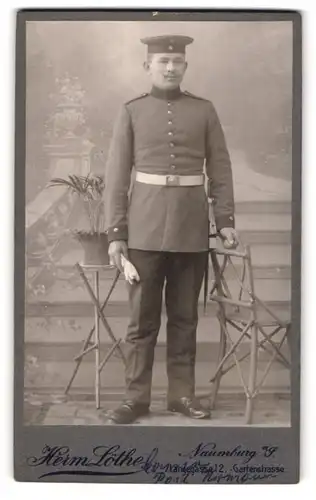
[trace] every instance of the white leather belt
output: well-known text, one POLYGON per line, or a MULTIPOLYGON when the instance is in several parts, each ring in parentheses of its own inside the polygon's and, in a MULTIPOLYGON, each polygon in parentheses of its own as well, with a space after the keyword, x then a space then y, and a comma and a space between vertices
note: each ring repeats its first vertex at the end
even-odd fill
POLYGON ((138 171, 136 174, 136 181, 147 184, 165 186, 195 186, 204 185, 204 174, 198 175, 166 175, 150 174, 138 171))

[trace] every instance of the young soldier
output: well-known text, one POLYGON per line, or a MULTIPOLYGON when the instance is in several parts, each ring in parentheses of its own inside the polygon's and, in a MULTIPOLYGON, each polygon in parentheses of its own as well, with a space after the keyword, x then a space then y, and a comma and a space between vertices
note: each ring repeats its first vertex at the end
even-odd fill
POLYGON ((185 47, 194 40, 190 37, 174 35, 147 38, 142 40, 148 47, 148 57, 144 66, 153 83, 150 91, 124 104, 115 125, 106 171, 106 213, 108 224, 109 253, 111 261, 121 270, 121 254, 129 259, 138 271, 141 280, 129 286, 129 299, 131 314, 126 340, 127 361, 126 372, 126 399, 111 415, 112 421, 119 424, 130 423, 149 412, 155 346, 160 326, 163 288, 165 283, 165 300, 167 315, 167 363, 168 385, 167 404, 169 409, 197 419, 210 417, 209 412, 200 405, 194 397, 195 382, 196 333, 198 318, 198 300, 208 256, 208 201, 205 193, 203 169, 204 163, 207 175, 211 180, 216 226, 227 248, 237 246, 237 237, 234 228, 234 206, 231 165, 221 125, 212 102, 181 91, 180 86, 186 70, 185 47), (137 172, 130 196, 128 196, 133 166, 137 172))

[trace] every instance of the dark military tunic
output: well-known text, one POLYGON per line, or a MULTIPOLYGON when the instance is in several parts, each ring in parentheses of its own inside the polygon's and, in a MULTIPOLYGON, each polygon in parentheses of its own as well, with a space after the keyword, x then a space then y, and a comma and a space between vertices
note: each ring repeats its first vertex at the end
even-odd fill
POLYGON ((115 125, 106 170, 106 212, 109 241, 127 239, 129 248, 143 250, 179 252, 200 252, 208 249, 208 203, 204 186, 161 186, 145 184, 135 181, 130 189, 132 170, 153 174, 174 175, 193 175, 205 173, 212 181, 212 196, 214 200, 214 212, 217 229, 225 227, 234 227, 234 208, 231 164, 222 128, 214 106, 211 102, 178 89, 165 92, 154 87, 149 94, 145 94, 123 105, 115 125))
POLYGON ((198 317, 198 298, 207 261, 208 239, 208 202, 204 186, 165 186, 144 184, 137 181, 131 182, 132 170, 149 174, 172 175, 200 175, 205 171, 208 177, 212 179, 212 192, 217 229, 234 225, 234 210, 231 165, 221 125, 211 102, 196 97, 179 89, 164 92, 153 88, 150 94, 146 94, 123 105, 115 126, 107 164, 105 199, 109 241, 118 240, 128 240, 129 258, 139 272, 140 282, 127 286, 131 315, 125 342, 126 354, 126 399, 150 405, 152 372, 155 345, 160 327, 163 288, 165 284, 165 302, 168 319, 167 326, 167 364, 168 384, 167 399, 171 401, 194 395, 195 375, 196 333, 198 317))

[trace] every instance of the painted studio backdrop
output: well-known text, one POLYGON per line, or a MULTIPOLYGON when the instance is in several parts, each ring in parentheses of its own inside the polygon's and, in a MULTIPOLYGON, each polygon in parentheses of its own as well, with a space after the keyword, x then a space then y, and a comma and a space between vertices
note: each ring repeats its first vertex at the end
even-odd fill
MULTIPOLYGON (((171 33, 189 35, 195 42, 187 48, 188 69, 182 85, 183 89, 213 101, 224 129, 232 162, 236 208, 236 226, 242 241, 250 245, 256 295, 285 320, 289 319, 291 298, 291 245, 292 45, 292 24, 287 22, 31 22, 27 23, 26 128, 26 307, 25 330, 25 423, 33 425, 102 425, 102 409, 117 404, 124 391, 124 370, 120 357, 113 355, 101 372, 101 410, 96 410, 94 404, 94 352, 89 353, 83 360, 67 394, 65 390, 76 365, 74 358, 80 351, 93 322, 93 305, 74 265, 81 260, 81 247, 68 230, 81 224, 82 214, 76 198, 65 188, 48 188, 51 178, 91 173, 103 175, 115 117, 122 103, 150 89, 150 83, 142 66, 147 50, 140 42, 141 37, 171 33)), ((255 422, 264 425, 290 425, 290 372, 280 356, 271 366, 257 397, 255 422)), ((205 312, 201 295, 196 374, 197 394, 210 393, 210 380, 217 366, 220 334, 215 305, 208 301, 205 312)), ((212 420, 194 425, 239 425, 244 411, 245 395, 238 368, 234 366, 223 376, 212 420)), ((106 310, 106 317, 116 337, 124 339, 129 314, 124 279, 119 279, 106 310)), ((163 319, 156 350, 153 381, 153 405, 161 413, 167 384, 165 364, 166 333, 163 319)), ((108 271, 100 275, 100 296, 105 297, 114 274, 108 271)), ((263 347, 258 356, 258 377, 265 371, 269 354, 263 347)), ((153 418, 146 425, 180 425, 173 417, 161 415, 158 422, 153 418)), ((109 336, 101 324, 101 355, 105 354, 111 345, 109 336)), ((248 349, 246 340, 239 346, 238 356, 242 358, 248 349)), ((242 368, 247 375, 249 358, 245 357, 242 368)), ((286 357, 288 348, 285 342, 280 351, 286 357)), ((209 275, 210 289, 213 277, 209 275)))

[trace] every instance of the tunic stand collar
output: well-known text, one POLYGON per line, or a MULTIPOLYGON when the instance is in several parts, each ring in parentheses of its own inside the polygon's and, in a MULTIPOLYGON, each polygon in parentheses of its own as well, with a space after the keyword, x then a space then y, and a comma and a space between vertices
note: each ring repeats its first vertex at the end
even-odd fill
POLYGON ((153 97, 158 98, 164 100, 173 100, 179 98, 181 94, 181 90, 180 87, 179 87, 172 89, 161 89, 157 87, 153 86, 150 93, 153 97))

